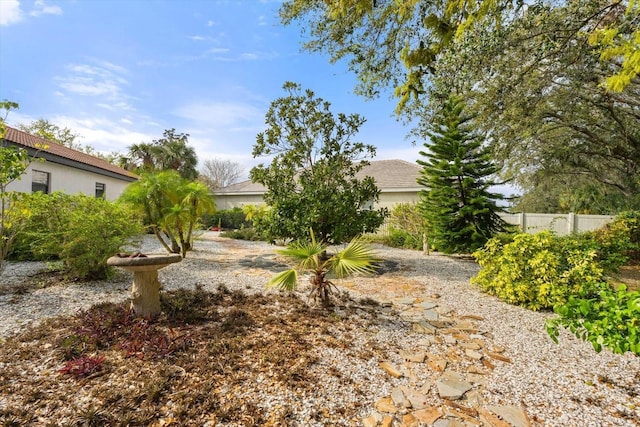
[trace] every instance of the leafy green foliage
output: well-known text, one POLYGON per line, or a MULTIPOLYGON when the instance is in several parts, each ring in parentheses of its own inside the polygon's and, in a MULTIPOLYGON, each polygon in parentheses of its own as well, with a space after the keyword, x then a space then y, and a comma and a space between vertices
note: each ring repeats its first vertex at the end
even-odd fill
POLYGON ((557 343, 559 334, 559 327, 563 327, 568 329, 579 338, 592 344, 596 352, 600 352, 603 348, 607 348, 615 353, 622 354, 626 352, 630 352, 640 356, 640 291, 628 292, 625 286, 621 286, 615 291, 609 287, 605 287, 595 296, 582 295, 570 296, 566 304, 557 306, 554 310, 558 316, 552 319, 548 319, 545 326, 550 337, 557 343))
POLYGON ((240 229, 236 229, 232 230, 224 231, 219 236, 223 237, 241 240, 254 241, 265 241, 267 240, 265 236, 259 232, 257 230, 255 227, 241 227, 240 229))
POLYGON ((547 231, 532 235, 524 233, 489 240, 485 246, 473 254, 482 269, 470 281, 485 292, 498 297, 511 304, 522 305, 533 310, 550 309, 559 304, 563 304, 574 294, 593 295, 606 285, 603 268, 599 263, 596 245, 592 240, 570 237, 559 237, 547 231))
POLYGON ((497 214, 504 210, 497 206, 497 200, 504 199, 500 194, 489 192, 489 187, 495 184, 490 177, 496 173, 496 168, 491 162, 489 152, 483 146, 483 139, 471 130, 467 123, 473 118, 464 114, 465 103, 459 98, 450 96, 431 126, 430 143, 425 143, 425 150, 419 153, 426 159, 417 161, 423 168, 417 182, 427 188, 420 192, 420 208, 429 226, 430 233, 438 250, 444 253, 467 253, 482 247, 492 236, 499 232, 505 231, 506 224, 497 214))
POLYGON ((398 99, 397 113, 416 122, 414 134, 421 138, 450 90, 465 95, 470 107, 480 115, 476 121, 484 133, 491 135, 491 151, 504 180, 514 180, 526 192, 536 192, 529 202, 536 202, 539 194, 552 204, 590 208, 589 199, 598 198, 594 211, 621 204, 617 209, 637 209, 640 205, 640 157, 638 104, 640 60, 638 52, 640 17, 638 2, 607 2, 599 0, 567 0, 552 2, 527 2, 507 0, 488 0, 470 2, 447 0, 439 2, 347 0, 338 1, 286 0, 279 11, 284 24, 299 23, 306 36, 304 49, 328 55, 331 61, 346 61, 359 80, 355 91, 369 98, 392 92, 398 99), (581 184, 565 186, 566 180, 581 184), (543 188, 552 186, 551 194, 543 188))
POLYGON ((80 195, 71 196, 63 193, 44 194, 43 193, 26 194, 15 204, 15 208, 29 211, 30 215, 23 231, 18 235, 12 256, 21 259, 61 259, 67 275, 72 278, 91 279, 102 279, 107 277, 112 270, 106 263, 107 258, 119 252, 139 236, 142 230, 138 217, 127 207, 104 199, 80 195))
POLYGON ((4 262, 11 249, 14 240, 22 225, 30 213, 26 211, 19 211, 13 207, 15 201, 19 196, 13 192, 7 192, 7 186, 22 175, 28 166, 29 157, 26 150, 6 146, 4 140, 6 129, 5 121, 8 114, 11 110, 19 107, 17 103, 5 100, 0 103, 0 109, 4 110, 5 114, 0 119, 0 149, 0 274, 4 268, 4 262))
POLYGON ((169 170, 156 173, 144 174, 141 179, 127 186, 120 198, 121 202, 134 208, 144 219, 144 223, 148 225, 166 250, 172 253, 180 253, 184 258, 193 245, 193 231, 199 228, 198 221, 203 215, 213 213, 215 209, 215 203, 206 185, 200 182, 190 182, 179 175, 176 171, 169 170))
POLYGON ((248 221, 242 208, 236 207, 229 210, 219 210, 210 215, 204 215, 202 221, 203 225, 206 229, 210 229, 212 227, 219 227, 225 229, 238 229, 252 225, 251 221, 248 221))
POLYGON ((640 261, 640 211, 627 211, 621 213, 610 223, 590 234, 600 247, 599 252, 601 261, 607 270, 616 270, 630 259, 636 261, 640 261))
POLYGON ((424 236, 427 231, 427 224, 417 205, 413 203, 399 203, 392 208, 388 222, 389 222, 388 235, 386 238, 386 244, 393 247, 400 247, 410 249, 422 250, 424 236))
POLYGON ((290 95, 273 101, 265 117, 267 129, 258 135, 253 151, 254 157, 274 155, 269 166, 261 164, 251 170, 251 179, 266 186, 268 190, 262 198, 271 209, 263 219, 267 221, 255 224, 260 232, 266 234, 269 239, 303 239, 310 227, 315 229, 320 242, 339 243, 345 242, 360 234, 376 230, 382 223, 386 214, 384 209, 375 210, 370 206, 378 200, 380 192, 372 178, 357 179, 355 174, 367 164, 363 160, 376 154, 373 146, 350 140, 365 120, 357 114, 331 114, 329 103, 319 98, 310 90, 303 91, 298 84, 287 82, 283 87, 290 95))
POLYGON ((358 238, 353 239, 345 248, 329 257, 327 255, 327 245, 317 241, 312 230, 311 234, 311 242, 295 242, 283 250, 277 252, 298 262, 296 267, 276 274, 268 283, 267 287, 276 287, 282 290, 292 291, 297 288, 299 273, 308 271, 312 276, 310 280, 312 287, 310 295, 316 300, 320 300, 324 306, 329 306, 332 289, 336 287, 329 277, 341 278, 356 274, 367 274, 375 271, 375 264, 377 260, 372 249, 358 238))
POLYGON ((178 172, 180 176, 188 180, 194 180, 198 175, 197 168, 197 156, 194 149, 188 145, 188 140, 189 134, 176 133, 174 128, 163 131, 163 137, 150 143, 145 143, 135 144, 129 147, 129 152, 126 156, 121 156, 118 161, 123 168, 134 171, 139 174, 146 173, 156 173, 162 171, 174 170, 178 172))

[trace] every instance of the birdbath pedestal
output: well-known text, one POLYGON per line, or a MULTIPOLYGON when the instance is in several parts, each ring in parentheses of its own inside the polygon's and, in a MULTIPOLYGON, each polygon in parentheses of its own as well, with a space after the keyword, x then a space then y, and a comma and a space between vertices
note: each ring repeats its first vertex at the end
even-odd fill
POLYGON ((131 307, 137 316, 148 317, 152 317, 160 313, 160 304, 159 291, 160 283, 158 279, 158 270, 172 263, 180 262, 183 258, 178 254, 136 254, 127 256, 119 255, 111 257, 107 260, 107 264, 113 266, 125 269, 134 273, 133 282, 131 292, 131 307))

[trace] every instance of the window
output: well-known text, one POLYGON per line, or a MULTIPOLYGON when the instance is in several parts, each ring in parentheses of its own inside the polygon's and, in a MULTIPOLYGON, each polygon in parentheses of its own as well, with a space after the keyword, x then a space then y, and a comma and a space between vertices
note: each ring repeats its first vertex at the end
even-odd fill
POLYGON ((103 198, 105 197, 105 193, 106 187, 104 183, 100 183, 96 182, 95 187, 95 197, 98 198, 103 198))
POLYGON ((32 170, 32 193, 41 192, 47 194, 49 193, 50 181, 50 173, 36 170, 32 170))

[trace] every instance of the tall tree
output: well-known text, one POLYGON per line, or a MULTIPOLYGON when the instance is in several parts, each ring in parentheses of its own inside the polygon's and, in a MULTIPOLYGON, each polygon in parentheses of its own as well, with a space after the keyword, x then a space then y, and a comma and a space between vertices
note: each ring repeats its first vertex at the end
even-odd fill
MULTIPOLYGON (((300 22, 308 41, 303 46, 308 50, 328 54, 332 62, 346 59, 361 81, 357 90, 368 96, 374 96, 382 89, 393 87, 400 100, 400 109, 412 96, 421 97, 426 89, 426 81, 432 74, 439 55, 452 48, 453 42, 479 29, 498 29, 509 22, 515 14, 528 12, 529 7, 543 5, 545 1, 527 2, 519 0, 484 0, 471 2, 456 0, 431 1, 427 0, 347 0, 322 2, 315 0, 286 0, 280 8, 280 14, 284 25, 300 22)), ((614 78, 607 83, 612 89, 621 90, 640 73, 637 45, 640 34, 640 6, 636 0, 624 1, 588 0, 580 3, 586 5, 598 5, 596 13, 577 11, 579 17, 584 23, 584 34, 592 36, 590 41, 601 49, 603 61, 608 62, 614 57, 621 67, 610 71, 606 76, 614 78)), ((573 0, 565 0, 551 3, 560 8, 573 0)))
POLYGON ((496 172, 495 166, 491 163, 489 153, 483 145, 483 138, 473 132, 468 126, 471 117, 464 114, 464 102, 458 97, 452 96, 443 104, 440 114, 435 118, 428 135, 431 141, 425 144, 426 150, 419 153, 426 159, 417 161, 423 168, 417 182, 427 188, 421 191, 420 207, 429 225, 431 236, 438 251, 445 253, 469 253, 481 247, 496 233, 504 230, 506 224, 497 214, 503 210, 497 206, 497 201, 505 198, 499 194, 490 192, 489 188, 495 184, 491 178, 496 172))
POLYGON ((128 147, 129 153, 119 159, 120 166, 139 173, 147 172, 157 172, 167 170, 175 170, 184 178, 191 180, 196 179, 198 175, 197 168, 197 156, 194 149, 188 145, 188 140, 189 134, 181 133, 176 133, 174 128, 163 131, 163 137, 150 143, 144 143, 134 144, 128 147))
POLYGON ((235 162, 229 160, 213 159, 207 159, 204 162, 199 175, 199 179, 207 185, 212 190, 225 187, 238 181, 239 178, 243 176, 244 171, 241 165, 235 162))
MULTIPOLYGON (((513 178, 526 192, 535 191, 535 186, 557 183, 559 187, 570 181, 584 195, 594 194, 589 180, 597 183, 601 197, 597 204, 613 206, 617 204, 607 198, 626 199, 626 209, 640 207, 640 79, 633 79, 620 94, 602 88, 603 77, 619 68, 615 61, 603 62, 597 49, 589 45, 586 34, 589 22, 584 15, 596 15, 605 20, 600 3, 570 1, 564 6, 531 5, 525 14, 514 16, 511 23, 496 31, 479 31, 456 45, 457 50, 441 57, 438 63, 438 78, 431 87, 456 87, 465 93, 477 115, 477 126, 491 136, 491 147, 495 159, 505 166, 502 172, 505 178, 513 178)), ((553 192, 560 195, 563 188, 553 192)), ((438 98, 431 92, 432 99, 438 98)))
MULTIPOLYGON (((42 138, 68 147, 80 151, 85 151, 87 148, 76 141, 80 138, 79 134, 66 127, 62 128, 46 119, 40 118, 28 124, 18 124, 18 128, 30 134, 38 136, 42 138)), ((88 150, 93 151, 89 146, 88 150)))
POLYGON ((333 61, 346 59, 359 78, 358 92, 370 97, 390 88, 399 99, 397 112, 427 127, 449 91, 465 94, 471 108, 478 114, 477 123, 490 138, 492 152, 504 179, 512 179, 528 193, 537 182, 565 182, 573 175, 597 180, 607 189, 599 192, 603 197, 626 198, 628 208, 638 208, 640 180, 638 148, 640 92, 640 64, 637 47, 640 40, 640 4, 636 1, 575 0, 522 2, 485 0, 480 2, 385 1, 348 0, 339 2, 314 2, 310 0, 288 0, 281 7, 283 23, 300 22, 311 37, 305 46, 308 50, 328 53, 333 61), (548 178, 540 180, 539 173, 544 173, 548 178))
POLYGON ((366 119, 356 114, 332 114, 329 103, 318 97, 310 90, 303 90, 299 84, 288 82, 282 87, 289 94, 272 102, 265 119, 268 128, 258 135, 253 150, 253 156, 273 156, 270 165, 259 164, 250 171, 251 179, 268 187, 263 199, 271 208, 269 220, 265 230, 272 238, 305 239, 311 227, 321 243, 338 243, 345 242, 362 233, 374 231, 381 225, 386 215, 386 209, 373 210, 372 205, 378 200, 380 192, 371 176, 357 180, 356 175, 367 163, 365 159, 373 157, 376 151, 373 146, 350 141, 366 119))

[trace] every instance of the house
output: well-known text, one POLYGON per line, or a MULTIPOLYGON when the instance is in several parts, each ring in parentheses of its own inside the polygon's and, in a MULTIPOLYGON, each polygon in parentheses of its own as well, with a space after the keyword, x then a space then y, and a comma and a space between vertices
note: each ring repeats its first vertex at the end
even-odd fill
MULTIPOLYGON (((375 204, 375 208, 385 207, 390 208, 399 203, 409 203, 418 201, 418 193, 423 187, 417 184, 417 179, 420 173, 421 168, 416 164, 400 160, 373 160, 356 175, 360 179, 369 176, 374 178, 377 186, 381 191, 379 201, 375 204)), ((264 203, 262 197, 267 189, 262 185, 248 180, 225 187, 214 191, 217 209, 224 210, 247 205, 256 205, 264 203)))
POLYGON ((50 193, 57 191, 73 194, 81 193, 98 197, 104 197, 108 200, 116 200, 129 182, 137 181, 137 175, 104 160, 30 134, 8 126, 1 146, 8 147, 13 146, 27 150, 30 156, 44 161, 33 161, 22 176, 8 185, 7 190, 29 193, 39 191, 50 193), (38 147, 47 147, 42 149, 38 147))

